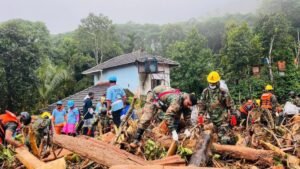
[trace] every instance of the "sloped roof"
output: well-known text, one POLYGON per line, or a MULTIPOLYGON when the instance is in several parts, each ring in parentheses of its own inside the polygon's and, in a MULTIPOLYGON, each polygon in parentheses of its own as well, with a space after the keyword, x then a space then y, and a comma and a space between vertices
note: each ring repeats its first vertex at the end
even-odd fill
POLYGON ((84 74, 89 74, 101 71, 102 70, 119 66, 124 65, 125 65, 137 62, 144 62, 147 58, 151 58, 155 57, 159 63, 167 64, 173 66, 178 66, 179 64, 178 62, 165 58, 161 56, 157 56, 149 54, 145 52, 137 51, 138 52, 133 52, 128 54, 124 54, 113 58, 95 66, 81 73, 84 74))
MULTIPOLYGON (((89 92, 93 92, 94 94, 94 96, 93 105, 96 106, 97 102, 102 95, 105 94, 106 90, 109 87, 107 86, 103 86, 95 85, 97 86, 92 86, 79 92, 72 95, 63 99, 62 98, 63 104, 64 105, 66 105, 68 100, 72 100, 74 101, 77 108, 81 110, 83 109, 83 101, 85 97, 86 96, 87 96, 89 92)), ((48 111, 52 111, 56 106, 56 103, 54 103, 48 106, 48 111)))

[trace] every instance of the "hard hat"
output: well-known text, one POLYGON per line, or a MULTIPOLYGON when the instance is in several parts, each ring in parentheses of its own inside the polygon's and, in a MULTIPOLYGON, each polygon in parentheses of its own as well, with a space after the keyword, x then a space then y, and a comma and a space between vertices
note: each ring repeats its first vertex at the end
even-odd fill
POLYGON ((41 115, 41 118, 45 119, 50 118, 51 114, 50 113, 46 111, 47 112, 43 112, 41 115))
POLYGON ((63 105, 63 102, 61 101, 59 101, 55 104, 59 105, 63 105))
POLYGON ((219 73, 215 71, 212 71, 212 73, 211 71, 207 77, 207 81, 210 83, 215 83, 219 82, 221 78, 220 77, 219 73))
POLYGON ((256 99, 255 101, 258 106, 260 106, 261 99, 260 101, 260 99, 256 99))
POLYGON ((31 115, 27 112, 21 112, 21 116, 20 121, 25 125, 26 125, 30 124, 31 120, 31 115))
POLYGON ((67 103, 67 106, 70 108, 74 106, 74 101, 73 100, 69 100, 67 103))
POLYGON ((113 75, 111 76, 110 76, 108 80, 111 82, 116 82, 117 81, 117 77, 113 75))
POLYGON ((273 88, 272 86, 268 84, 267 86, 266 84, 265 90, 269 91, 274 89, 273 88))

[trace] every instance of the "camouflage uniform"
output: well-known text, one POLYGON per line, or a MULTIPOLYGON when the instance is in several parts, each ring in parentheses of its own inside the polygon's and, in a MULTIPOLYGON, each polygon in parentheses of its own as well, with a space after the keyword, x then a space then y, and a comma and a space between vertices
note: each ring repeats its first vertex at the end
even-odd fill
POLYGON ((289 100, 289 101, 298 107, 300 107, 300 98, 299 97, 295 97, 295 98, 290 97, 289 100))
POLYGON ((226 121, 227 117, 227 110, 231 110, 232 113, 233 111, 233 101, 229 93, 219 88, 219 87, 215 89, 210 89, 209 87, 205 89, 204 89, 201 96, 199 107, 200 109, 200 113, 205 114, 203 113, 208 113, 211 122, 218 127, 220 126, 226 121))
POLYGON ((143 109, 143 114, 140 120, 138 127, 145 130, 150 124, 151 119, 155 116, 158 111, 158 109, 162 109, 165 113, 164 121, 165 119, 170 131, 175 130, 177 129, 180 118, 182 113, 183 113, 184 118, 188 126, 190 123, 191 112, 190 109, 183 109, 183 99, 186 94, 184 93, 171 93, 163 95, 159 100, 164 104, 162 105, 157 102, 157 101, 159 93, 175 90, 175 89, 165 86, 157 86, 150 92, 148 92, 146 102, 143 109))

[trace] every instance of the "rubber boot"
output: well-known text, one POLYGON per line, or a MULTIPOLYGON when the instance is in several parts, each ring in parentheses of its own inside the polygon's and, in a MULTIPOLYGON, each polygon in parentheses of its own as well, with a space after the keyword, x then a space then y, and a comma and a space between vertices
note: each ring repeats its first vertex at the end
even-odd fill
POLYGON ((138 144, 140 141, 144 132, 144 129, 140 128, 138 128, 137 131, 136 135, 135 135, 133 143, 130 144, 130 147, 135 148, 139 145, 138 144))

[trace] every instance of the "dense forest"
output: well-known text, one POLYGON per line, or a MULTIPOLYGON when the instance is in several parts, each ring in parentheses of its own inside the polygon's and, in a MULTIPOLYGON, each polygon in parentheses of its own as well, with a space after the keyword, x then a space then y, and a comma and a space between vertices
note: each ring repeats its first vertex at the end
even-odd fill
POLYGON ((0 106, 2 110, 7 109, 14 111, 29 111, 34 113, 48 104, 93 85, 92 78, 81 74, 85 70, 118 55, 142 49, 150 53, 170 58, 179 62, 181 67, 174 68, 171 75, 172 86, 188 92, 195 92, 198 96, 207 85, 206 76, 212 70, 218 70, 229 87, 232 95, 237 104, 246 97, 257 98, 261 93, 265 85, 269 83, 273 85, 276 93, 281 103, 285 101, 288 92, 293 90, 300 94, 300 79, 299 56, 300 48, 299 35, 300 21, 299 17, 300 9, 300 0, 269 0, 264 2, 255 14, 234 14, 218 17, 204 19, 191 19, 187 21, 163 25, 147 24, 138 24, 130 22, 125 24, 114 24, 112 20, 101 14, 91 14, 82 20, 77 29, 71 32, 51 36, 44 23, 17 19, 7 21, 0 24, 0 106))

